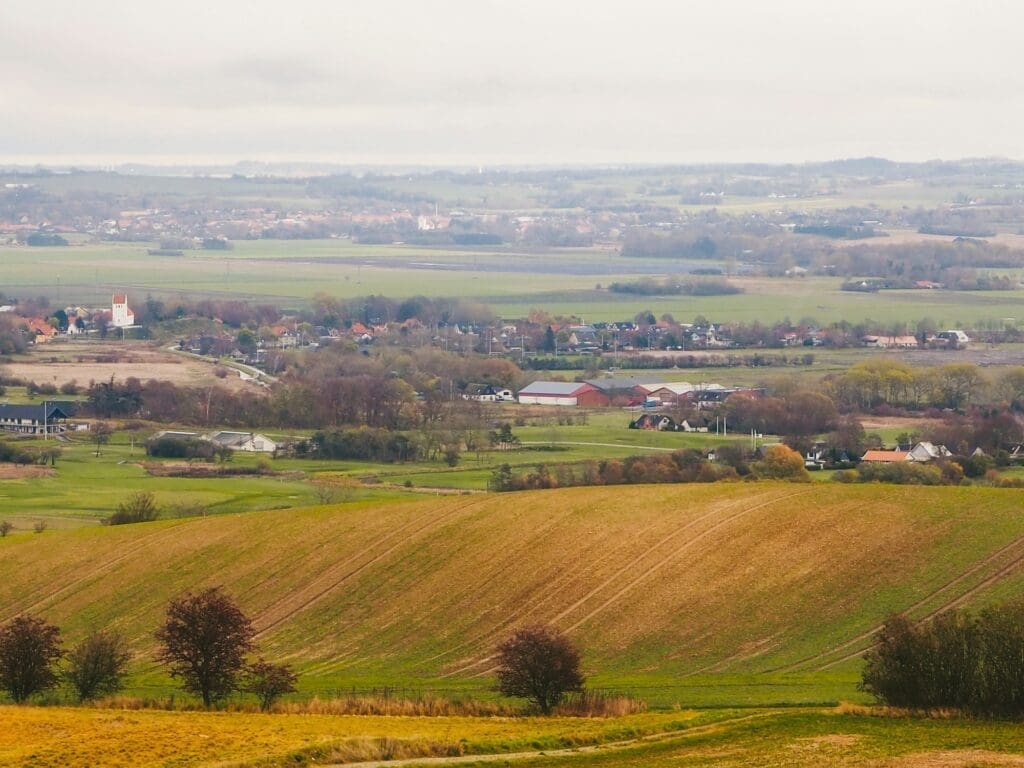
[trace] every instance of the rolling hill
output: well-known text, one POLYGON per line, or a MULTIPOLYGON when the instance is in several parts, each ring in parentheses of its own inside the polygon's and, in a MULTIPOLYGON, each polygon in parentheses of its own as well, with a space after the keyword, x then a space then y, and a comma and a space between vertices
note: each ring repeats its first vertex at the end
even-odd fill
MULTIPOLYGON (((29 610, 61 625, 70 641, 92 626, 114 626, 126 633, 138 654, 138 685, 161 685, 162 677, 147 660, 166 601, 184 590, 222 584, 254 618, 265 654, 297 665, 310 691, 379 685, 483 690, 490 682, 490 653, 497 641, 519 624, 550 623, 577 638, 596 684, 670 697, 687 687, 732 682, 773 685, 783 678, 814 689, 815 680, 842 679, 849 690, 872 632, 889 612, 908 611, 913 617, 1015 595, 1024 580, 1024 511, 1019 490, 761 483, 568 489, 384 504, 353 504, 19 535, 0 540, 0 621, 29 610)), ((829 693, 766 693, 767 698, 828 698, 829 693)))

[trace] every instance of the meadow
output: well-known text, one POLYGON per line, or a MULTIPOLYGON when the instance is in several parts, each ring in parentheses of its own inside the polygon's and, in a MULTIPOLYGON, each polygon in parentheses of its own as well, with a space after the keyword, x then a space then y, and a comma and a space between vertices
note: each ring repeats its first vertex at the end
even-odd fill
POLYGON ((189 251, 183 256, 150 256, 146 251, 153 244, 83 244, 60 248, 1 247, 0 252, 0 282, 10 293, 47 296, 56 303, 106 303, 114 290, 126 290, 135 302, 151 295, 172 298, 177 295, 223 297, 270 302, 292 309, 304 306, 319 291, 342 299, 374 294, 400 298, 413 295, 473 298, 489 304, 501 318, 525 317, 531 309, 542 308, 553 314, 575 315, 591 322, 632 319, 639 311, 650 310, 657 316, 667 313, 687 323, 700 314, 715 321, 771 322, 811 318, 820 323, 873 320, 884 323, 914 323, 926 317, 944 327, 973 327, 980 323, 1019 322, 1024 315, 1024 291, 886 291, 870 294, 840 291, 841 278, 823 277, 789 278, 733 277, 745 293, 722 296, 633 296, 600 289, 613 281, 687 272, 693 263, 621 257, 615 251, 593 248, 528 251, 509 247, 483 250, 396 245, 361 245, 342 239, 306 241, 240 241, 232 251, 189 251))
POLYGON ((630 693, 658 706, 758 706, 866 700, 856 688, 860 656, 883 618, 898 610, 920 619, 948 607, 980 604, 1017 595, 1024 579, 1024 521, 1019 516, 1019 491, 953 487, 933 488, 735 483, 706 486, 642 486, 463 496, 383 503, 367 499, 334 505, 13 535, 0 540, 0 620, 25 610, 39 613, 63 627, 71 641, 93 626, 113 626, 126 634, 137 656, 129 691, 137 695, 166 695, 172 690, 164 672, 151 662, 152 632, 168 599, 186 590, 221 583, 254 618, 265 654, 297 665, 303 696, 391 687, 447 695, 492 696, 490 655, 496 643, 515 626, 540 621, 566 631, 581 644, 592 686, 630 693))

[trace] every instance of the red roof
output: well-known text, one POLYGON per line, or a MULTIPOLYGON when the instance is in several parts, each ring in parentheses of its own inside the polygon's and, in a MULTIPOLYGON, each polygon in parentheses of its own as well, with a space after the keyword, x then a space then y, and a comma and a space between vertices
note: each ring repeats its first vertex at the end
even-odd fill
POLYGON ((862 461, 869 462, 891 463, 905 461, 909 460, 909 453, 904 451, 868 450, 862 458, 862 461))

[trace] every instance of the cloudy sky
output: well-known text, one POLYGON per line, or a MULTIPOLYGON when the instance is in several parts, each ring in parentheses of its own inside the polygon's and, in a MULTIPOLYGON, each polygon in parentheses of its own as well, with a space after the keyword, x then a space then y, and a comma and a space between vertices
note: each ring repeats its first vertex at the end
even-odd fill
POLYGON ((909 160, 998 155, 1024 159, 1024 69, 1018 64, 1024 5, 1017 0, 682 0, 670 1, 410 0, 202 0, 0 0, 0 161, 320 160, 361 164, 629 163, 712 161, 798 161, 872 155, 909 160))

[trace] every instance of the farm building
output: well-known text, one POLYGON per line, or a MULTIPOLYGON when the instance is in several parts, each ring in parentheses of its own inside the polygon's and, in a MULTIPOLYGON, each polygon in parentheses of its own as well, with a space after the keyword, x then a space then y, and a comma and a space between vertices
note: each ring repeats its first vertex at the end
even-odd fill
POLYGON ((22 405, 0 404, 0 430, 24 434, 54 434, 66 431, 68 415, 67 410, 58 405, 51 403, 37 405, 22 405))
POLYGON ((680 428, 672 418, 663 414, 647 413, 643 414, 629 424, 629 429, 640 429, 660 431, 676 431, 680 428))
POLYGON ((499 388, 492 385, 486 385, 478 388, 470 397, 470 399, 481 402, 491 402, 514 401, 514 396, 511 390, 504 388, 499 388))
POLYGON ((520 404, 552 405, 567 406, 606 406, 610 404, 609 397, 591 384, 584 382, 566 382, 538 381, 530 384, 519 391, 518 400, 520 404))
POLYGON ((910 454, 908 451, 892 450, 869 450, 862 456, 861 461, 871 463, 894 463, 898 462, 909 461, 910 454))
POLYGON ((891 336, 883 336, 867 335, 862 338, 862 345, 866 347, 875 347, 889 349, 915 349, 919 347, 919 343, 916 337, 911 335, 891 336))
POLYGON ((277 443, 264 435, 256 433, 248 432, 219 431, 208 434, 203 438, 220 447, 229 448, 236 451, 268 453, 274 453, 277 449, 277 443))
POLYGON ((647 383, 638 385, 637 392, 649 399, 657 399, 663 402, 670 402, 674 401, 682 395, 688 394, 696 389, 695 385, 688 382, 667 382, 663 383, 647 383))
POLYGON ((936 459, 952 457, 952 453, 943 445, 937 445, 930 442, 918 442, 909 452, 909 460, 922 463, 931 461, 936 459))

